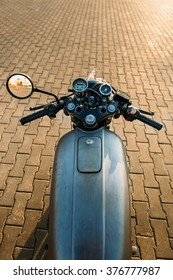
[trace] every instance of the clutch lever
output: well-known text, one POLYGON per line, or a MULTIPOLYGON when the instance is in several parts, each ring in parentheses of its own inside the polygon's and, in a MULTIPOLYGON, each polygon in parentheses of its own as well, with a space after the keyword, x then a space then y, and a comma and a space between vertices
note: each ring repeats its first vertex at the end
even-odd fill
POLYGON ((31 111, 38 110, 44 108, 46 106, 44 105, 39 105, 41 106, 31 107, 28 109, 31 111))
MULTIPOLYGON (((41 105, 34 107, 30 107, 29 110, 32 111, 38 110, 44 108, 48 105, 56 102, 54 101, 50 102, 49 104, 41 105)), ((58 104, 59 104, 59 103, 58 102, 58 104)))

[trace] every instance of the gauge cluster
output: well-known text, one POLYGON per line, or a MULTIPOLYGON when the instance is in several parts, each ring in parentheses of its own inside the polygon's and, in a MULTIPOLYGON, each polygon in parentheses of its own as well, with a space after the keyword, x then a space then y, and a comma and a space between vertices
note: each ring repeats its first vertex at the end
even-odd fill
POLYGON ((112 92, 112 87, 107 83, 102 83, 98 81, 89 81, 83 78, 77 78, 72 82, 72 86, 73 90, 77 93, 82 93, 86 91, 88 88, 88 90, 92 90, 96 92, 98 94, 105 97, 108 96, 110 96, 112 92))
POLYGON ((82 128, 84 127, 88 129, 92 129, 97 126, 101 125, 103 121, 107 127, 110 122, 111 118, 118 112, 117 103, 114 99, 115 89, 111 87, 108 83, 97 80, 87 80, 80 77, 72 81, 72 89, 70 89, 70 92, 74 92, 69 96, 74 96, 69 99, 66 105, 66 109, 64 110, 65 114, 69 115, 70 114, 73 118, 74 127, 77 126, 82 128))

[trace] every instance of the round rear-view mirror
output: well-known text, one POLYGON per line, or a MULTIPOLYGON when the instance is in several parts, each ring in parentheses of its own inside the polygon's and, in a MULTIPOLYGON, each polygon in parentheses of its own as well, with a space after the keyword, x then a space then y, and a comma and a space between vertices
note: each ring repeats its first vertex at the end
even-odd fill
POLYGON ((27 75, 18 73, 20 74, 13 74, 7 79, 6 86, 9 93, 14 97, 19 99, 23 99, 27 98, 32 94, 33 90, 33 84, 31 80, 27 75))

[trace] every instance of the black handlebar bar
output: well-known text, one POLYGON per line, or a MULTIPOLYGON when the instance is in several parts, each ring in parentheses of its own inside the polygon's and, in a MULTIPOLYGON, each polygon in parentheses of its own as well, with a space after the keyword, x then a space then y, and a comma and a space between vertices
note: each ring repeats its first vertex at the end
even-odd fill
MULTIPOLYGON (((147 117, 140 113, 140 112, 141 111, 136 108, 132 106, 131 106, 129 107, 128 107, 126 111, 123 114, 125 118, 126 119, 130 121, 132 121, 136 119, 137 119, 142 122, 150 126, 151 126, 156 129, 159 130, 163 127, 163 124, 160 123, 154 120, 147 117)), ((144 110, 143 112, 145 112, 144 110)))
MULTIPOLYGON (((52 103, 45 105, 45 107, 41 110, 40 110, 22 118, 21 119, 20 121, 22 125, 37 119, 46 115, 47 115, 51 118, 56 116, 56 114, 59 110, 63 109, 66 103, 66 102, 63 101, 58 103, 52 103)), ((160 130, 163 126, 162 124, 141 114, 140 110, 132 106, 127 106, 126 110, 125 111, 124 109, 122 113, 126 120, 132 121, 136 119, 148 125, 149 125, 158 130, 160 130)), ((40 108, 43 106, 41 106, 33 108, 36 109, 40 108)))
POLYGON ((24 117, 20 119, 21 124, 23 125, 27 123, 37 119, 46 115, 47 115, 47 110, 43 109, 43 110, 38 111, 34 113, 24 117))
POLYGON ((161 123, 157 122, 156 121, 149 118, 141 114, 140 114, 135 118, 146 124, 153 127, 154 128, 158 130, 160 130, 163 126, 161 123))
MULTIPOLYGON (((56 117, 56 113, 64 107, 65 103, 63 102, 59 102, 58 104, 56 103, 52 103, 45 105, 43 109, 33 113, 25 117, 21 118, 20 122, 21 122, 22 126, 23 125, 27 123, 37 119, 46 115, 50 117, 51 118, 52 118, 56 117)), ((39 107, 31 108, 31 110, 33 109, 37 109, 43 107, 41 106, 37 106, 39 107)))

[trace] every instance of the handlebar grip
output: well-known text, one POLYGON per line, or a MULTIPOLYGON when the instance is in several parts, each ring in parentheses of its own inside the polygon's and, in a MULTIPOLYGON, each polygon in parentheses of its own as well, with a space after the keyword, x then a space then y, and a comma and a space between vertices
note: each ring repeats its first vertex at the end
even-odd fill
POLYGON ((47 115, 47 111, 44 109, 39 111, 38 111, 34 113, 20 119, 21 124, 23 125, 27 123, 37 119, 46 115, 47 115))
POLYGON ((141 114, 138 114, 135 118, 146 124, 151 126, 158 130, 160 130, 163 126, 164 125, 151 119, 141 114))

